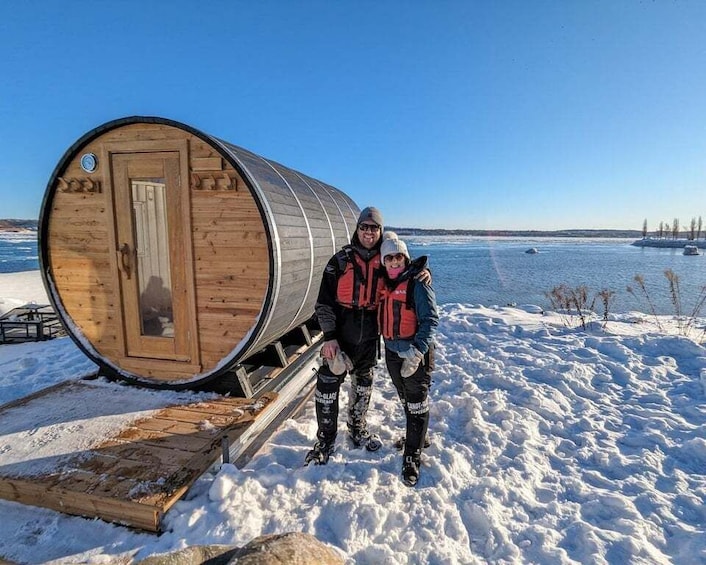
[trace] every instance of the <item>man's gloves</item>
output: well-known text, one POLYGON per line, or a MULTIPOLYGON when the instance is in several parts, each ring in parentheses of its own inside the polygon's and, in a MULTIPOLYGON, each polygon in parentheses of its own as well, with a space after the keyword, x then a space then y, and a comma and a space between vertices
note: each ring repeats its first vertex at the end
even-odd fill
POLYGON ((414 374, 417 370, 424 357, 422 353, 413 346, 410 346, 410 348, 402 352, 398 353, 399 357, 403 359, 403 362, 401 368, 401 377, 406 378, 414 374))
POLYGON ((323 359, 325 364, 327 364, 333 374, 337 375, 341 375, 348 371, 353 370, 353 364, 349 357, 341 350, 337 340, 332 340, 325 341, 321 349, 320 354, 323 359))
POLYGON ((333 374, 337 375, 341 375, 348 371, 352 371, 354 367, 352 362, 350 358, 343 351, 339 349, 339 350, 335 357, 331 360, 326 360, 330 369, 333 374))
POLYGON ((321 351, 321 356, 328 360, 333 360, 340 350, 340 347, 336 339, 324 341, 321 351))
POLYGON ((333 374, 337 375, 341 375, 348 371, 353 371, 353 364, 350 358, 341 349, 336 339, 325 341, 321 349, 320 354, 324 361, 328 366, 333 374))

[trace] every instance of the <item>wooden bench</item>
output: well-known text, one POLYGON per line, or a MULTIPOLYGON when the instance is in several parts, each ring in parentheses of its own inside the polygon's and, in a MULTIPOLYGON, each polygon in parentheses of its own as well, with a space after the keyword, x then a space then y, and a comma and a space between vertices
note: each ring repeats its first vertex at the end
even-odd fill
POLYGON ((61 335, 65 335, 65 331, 52 307, 48 305, 27 304, 11 310, 0 317, 0 344, 47 340, 61 335))

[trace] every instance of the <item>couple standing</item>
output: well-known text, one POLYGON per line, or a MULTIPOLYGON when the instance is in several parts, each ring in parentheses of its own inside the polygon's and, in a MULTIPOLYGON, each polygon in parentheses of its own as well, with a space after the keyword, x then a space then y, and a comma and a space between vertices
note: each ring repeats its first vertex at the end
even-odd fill
POLYGON ((383 216, 375 207, 367 207, 361 213, 350 245, 346 245, 330 259, 324 271, 315 310, 323 335, 324 342, 321 351, 324 363, 318 371, 315 396, 316 413, 318 426, 316 443, 305 459, 307 463, 326 464, 333 450, 337 431, 340 387, 347 373, 352 374, 347 423, 350 438, 355 446, 376 452, 382 445, 379 437, 368 430, 366 416, 372 392, 372 372, 377 360, 380 333, 384 337, 386 365, 404 408, 406 417, 406 436, 399 446, 404 448, 402 475, 405 485, 415 486, 419 478, 421 451, 425 444, 429 419, 428 394, 433 366, 433 336, 438 320, 434 292, 429 284, 431 279, 424 256, 412 262, 406 246, 392 231, 383 235, 383 216))

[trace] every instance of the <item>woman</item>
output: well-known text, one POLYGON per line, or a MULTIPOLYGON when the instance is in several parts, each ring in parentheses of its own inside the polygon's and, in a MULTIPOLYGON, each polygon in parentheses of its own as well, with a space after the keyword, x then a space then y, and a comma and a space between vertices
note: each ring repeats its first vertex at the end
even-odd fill
POLYGON ((379 311, 379 326, 385 342, 385 357, 387 368, 404 407, 406 422, 402 476, 404 483, 408 486, 415 486, 419 480, 421 452, 423 448, 429 421, 429 410, 428 395, 433 367, 433 336, 438 323, 438 316, 434 292, 431 286, 413 278, 422 270, 426 268, 427 256, 411 261, 406 245, 394 232, 385 232, 381 248, 381 254, 385 271, 385 284, 381 297, 379 311))

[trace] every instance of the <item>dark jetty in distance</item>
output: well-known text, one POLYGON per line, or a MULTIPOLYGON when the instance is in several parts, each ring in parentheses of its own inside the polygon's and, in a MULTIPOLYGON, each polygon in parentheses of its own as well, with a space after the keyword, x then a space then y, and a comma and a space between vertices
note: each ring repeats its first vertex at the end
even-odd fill
POLYGON ((665 238, 652 238, 648 237, 646 238, 642 238, 633 242, 632 245, 640 247, 672 248, 683 248, 687 245, 692 245, 702 249, 706 249, 706 240, 694 240, 682 238, 673 239, 665 238))

